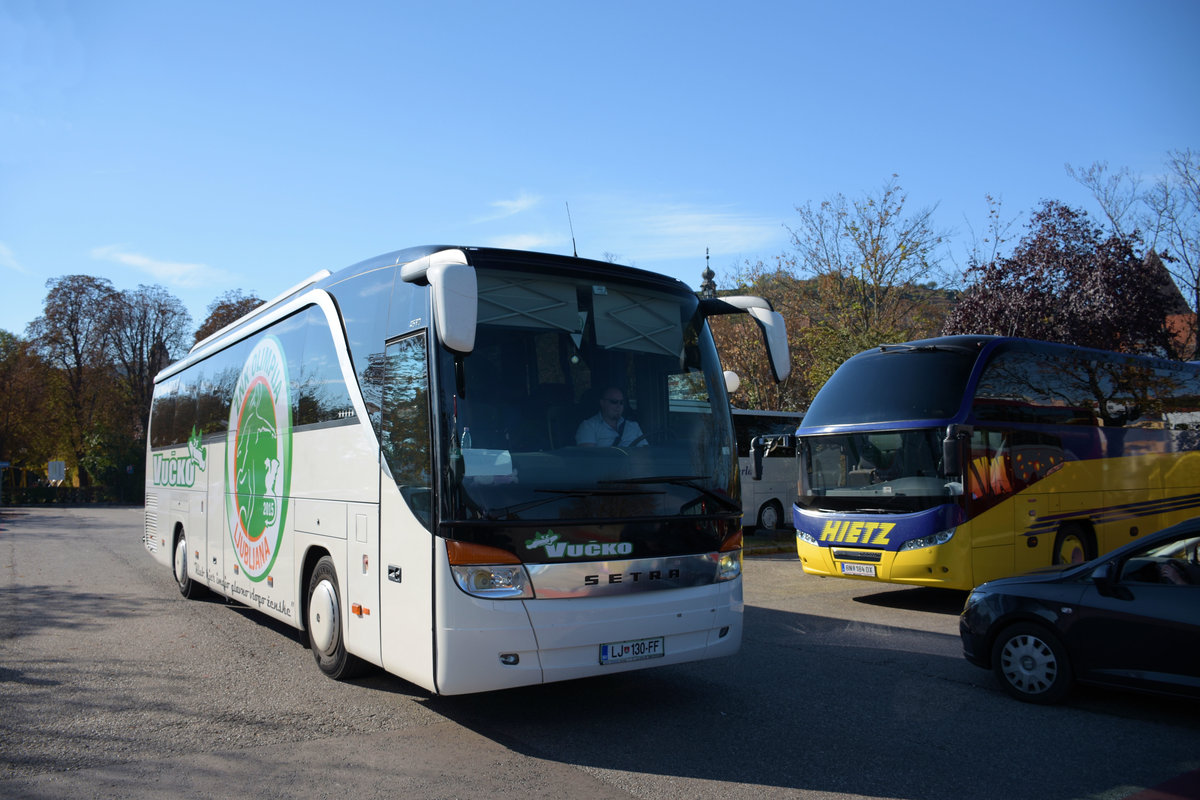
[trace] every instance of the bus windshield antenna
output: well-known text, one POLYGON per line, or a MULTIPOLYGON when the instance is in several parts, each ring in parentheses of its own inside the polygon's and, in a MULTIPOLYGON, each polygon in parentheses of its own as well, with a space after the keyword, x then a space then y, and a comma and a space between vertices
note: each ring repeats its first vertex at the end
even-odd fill
POLYGON ((578 258, 577 250, 573 228, 573 221, 572 223, 569 207, 569 202, 565 202, 571 236, 574 257, 578 258))

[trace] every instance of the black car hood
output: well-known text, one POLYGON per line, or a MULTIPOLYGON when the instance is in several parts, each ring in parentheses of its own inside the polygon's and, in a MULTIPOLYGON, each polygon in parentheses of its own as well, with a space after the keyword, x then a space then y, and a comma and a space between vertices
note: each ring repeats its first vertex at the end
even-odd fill
POLYGON ((1043 568, 1020 575, 991 580, 977 587, 976 591, 998 590, 1009 587, 1032 584, 1057 582, 1086 572, 1095 565, 1089 562, 1075 565, 1043 568))

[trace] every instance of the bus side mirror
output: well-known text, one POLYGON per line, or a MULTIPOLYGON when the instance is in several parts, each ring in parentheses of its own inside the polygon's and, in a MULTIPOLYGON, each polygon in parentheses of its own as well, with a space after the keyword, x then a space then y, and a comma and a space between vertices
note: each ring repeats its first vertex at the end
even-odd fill
POLYGON ((947 429, 946 437, 943 441, 943 451, 942 458, 944 476, 950 476, 961 475, 963 471, 963 443, 970 439, 971 431, 970 426, 950 425, 947 429))
POLYGON ((767 446, 763 436, 758 436, 751 440, 750 453, 752 465, 752 479, 758 481, 762 479, 763 469, 763 459, 765 450, 767 446))
POLYGON ((453 352, 464 355, 472 352, 476 335, 478 304, 478 290, 475 269, 467 264, 465 255, 460 249, 439 251, 401 267, 401 278, 407 282, 430 285, 432 293, 434 323, 439 342, 453 352))
POLYGON ((770 367, 776 382, 781 382, 787 378, 791 370, 789 350, 785 323, 782 315, 774 311, 770 303, 761 297, 749 296, 730 296, 718 298, 707 298, 700 301, 701 312, 706 316, 736 313, 748 313, 761 330, 768 354, 770 367))
POLYGON ((747 311, 761 329, 768 353, 771 368, 776 382, 781 382, 787 378, 791 369, 789 349, 785 324, 782 315, 775 311, 751 306, 747 311))

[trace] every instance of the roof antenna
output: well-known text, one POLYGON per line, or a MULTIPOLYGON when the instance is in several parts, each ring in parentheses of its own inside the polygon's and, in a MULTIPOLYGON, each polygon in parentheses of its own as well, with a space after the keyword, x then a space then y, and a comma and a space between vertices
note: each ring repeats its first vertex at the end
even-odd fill
POLYGON ((578 258, 577 247, 576 248, 575 236, 573 230, 573 224, 571 218, 569 207, 569 202, 565 202, 569 225, 571 234, 573 250, 573 256, 578 258))

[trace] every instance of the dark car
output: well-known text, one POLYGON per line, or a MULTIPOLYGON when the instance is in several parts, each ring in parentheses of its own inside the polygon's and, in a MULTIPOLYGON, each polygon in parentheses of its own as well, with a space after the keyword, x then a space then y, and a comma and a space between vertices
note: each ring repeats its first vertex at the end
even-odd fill
POLYGON ((1200 518, 1196 518, 1139 539, 1088 563, 986 582, 971 592, 959 619, 964 656, 974 665, 993 670, 1007 692, 1022 701, 1050 704, 1062 700, 1076 682, 1200 697, 1200 518))

